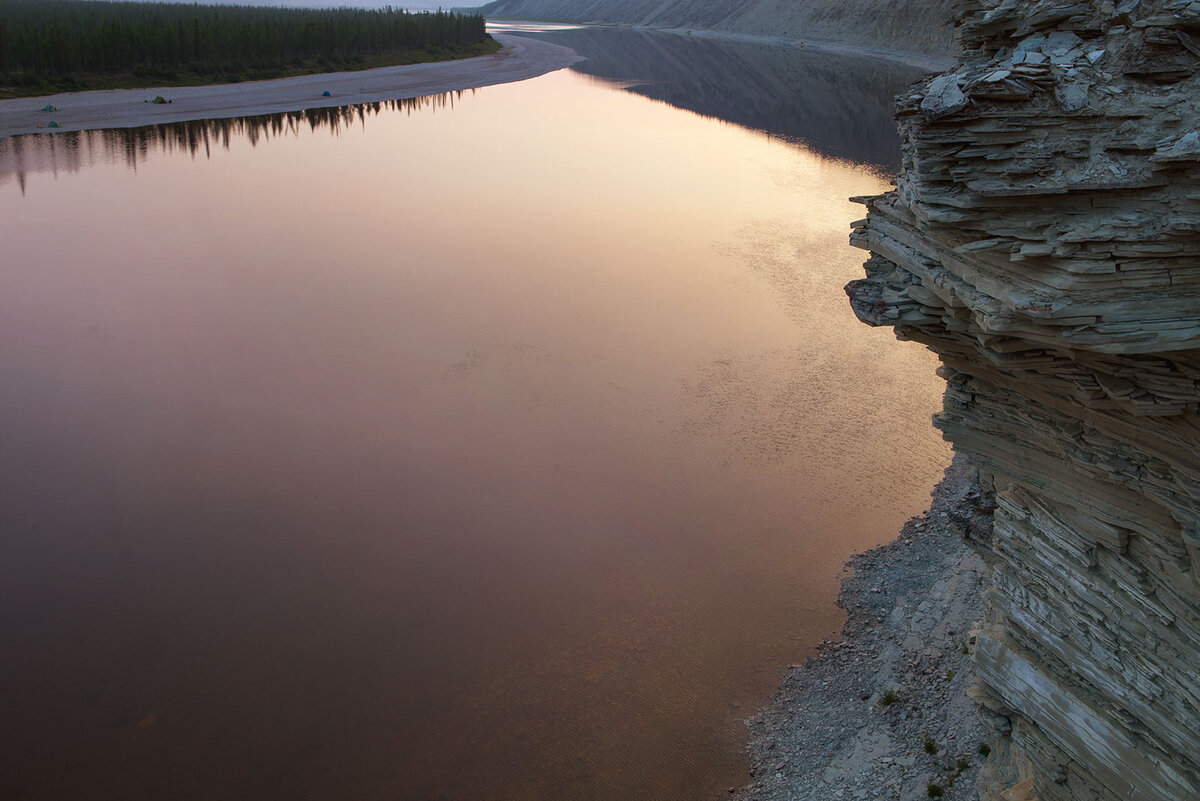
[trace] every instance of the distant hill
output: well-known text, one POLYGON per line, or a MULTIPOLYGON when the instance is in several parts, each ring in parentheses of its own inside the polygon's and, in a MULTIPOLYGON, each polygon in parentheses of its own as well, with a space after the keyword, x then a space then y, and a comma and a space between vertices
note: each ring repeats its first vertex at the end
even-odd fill
POLYGON ((794 142, 824 156, 873 166, 887 174, 895 174, 901 163, 900 140, 894 131, 894 97, 926 71, 882 61, 820 52, 810 48, 778 47, 753 41, 740 41, 716 37, 670 35, 637 28, 584 27, 523 35, 570 47, 585 58, 571 69, 623 86, 627 91, 794 142))
POLYGON ((632 24, 798 38, 948 57, 954 53, 952 0, 497 0, 480 8, 486 17, 518 19, 632 24))

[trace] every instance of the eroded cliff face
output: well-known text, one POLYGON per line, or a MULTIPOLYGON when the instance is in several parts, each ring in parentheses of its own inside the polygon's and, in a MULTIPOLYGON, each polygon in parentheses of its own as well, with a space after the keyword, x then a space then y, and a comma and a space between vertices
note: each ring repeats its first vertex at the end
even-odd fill
POLYGON ((958 451, 968 454, 995 495, 994 530, 974 543, 991 563, 994 582, 976 647, 977 697, 995 726, 992 773, 985 797, 1035 797, 1047 801, 1200 799, 1200 82, 1200 3, 1190 0, 1042 1, 969 0, 961 6, 962 59, 958 69, 917 86, 898 102, 906 159, 895 192, 865 200, 870 214, 856 225, 851 242, 870 251, 866 279, 847 286, 856 314, 870 325, 894 325, 898 336, 925 344, 940 355, 947 384, 944 411, 934 420, 958 451))

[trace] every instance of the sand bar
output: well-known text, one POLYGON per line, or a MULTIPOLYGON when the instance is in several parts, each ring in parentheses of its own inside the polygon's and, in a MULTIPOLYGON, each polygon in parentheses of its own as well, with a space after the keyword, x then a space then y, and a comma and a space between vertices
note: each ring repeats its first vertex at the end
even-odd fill
POLYGON ((523 80, 566 67, 582 59, 575 51, 559 45, 505 34, 496 35, 504 49, 493 55, 459 60, 346 72, 315 74, 265 81, 186 87, 102 90, 0 100, 0 136, 44 132, 133 127, 200 119, 240 117, 417 97, 523 80), (145 102, 159 95, 172 101, 164 105, 145 102), (40 111, 48 104, 58 107, 54 112, 40 111), (47 128, 52 120, 59 124, 59 128, 47 128))

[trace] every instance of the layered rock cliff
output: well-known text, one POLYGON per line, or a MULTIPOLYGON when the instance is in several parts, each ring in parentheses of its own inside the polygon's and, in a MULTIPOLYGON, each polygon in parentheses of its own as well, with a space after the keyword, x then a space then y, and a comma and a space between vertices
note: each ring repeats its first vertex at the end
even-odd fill
POLYGON ((869 216, 856 224, 851 242, 870 251, 866 278, 846 287, 858 316, 938 352, 947 384, 944 411, 934 420, 957 450, 969 455, 994 495, 994 529, 974 542, 991 564, 992 580, 976 650, 977 696, 995 729, 991 778, 984 796, 1065 801, 1200 799, 1200 80, 1200 3, 1192 0, 1035 0, 968 0, 961 4, 962 59, 956 70, 918 85, 898 101, 905 163, 895 191, 865 200, 869 216))
POLYGON ((528 0, 526 0, 496 0, 480 8, 489 18, 611 23, 692 29, 832 42, 877 49, 905 51, 940 57, 950 57, 953 47, 952 0, 528 0))

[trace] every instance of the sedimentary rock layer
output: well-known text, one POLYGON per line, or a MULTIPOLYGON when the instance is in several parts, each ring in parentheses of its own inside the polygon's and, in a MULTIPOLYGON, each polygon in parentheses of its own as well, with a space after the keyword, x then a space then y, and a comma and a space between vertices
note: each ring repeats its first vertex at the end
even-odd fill
POLYGON ((957 69, 915 87, 898 101, 905 163, 895 191, 865 201, 870 213, 855 226, 851 242, 871 251, 866 278, 846 287, 857 315, 871 325, 894 325, 898 336, 925 344, 941 356, 947 387, 944 410, 935 421, 958 451, 969 455, 995 494, 993 533, 975 543, 991 563, 994 579, 977 645, 978 697, 996 727, 996 762, 985 798, 1012 784, 1045 801, 1200 799, 1200 81, 1200 1, 1164 0, 1108 2, 970 0, 961 5, 962 61, 957 69))

